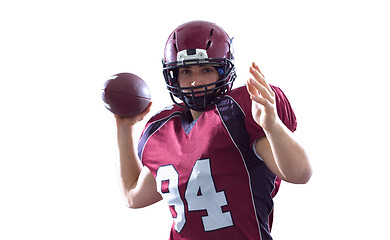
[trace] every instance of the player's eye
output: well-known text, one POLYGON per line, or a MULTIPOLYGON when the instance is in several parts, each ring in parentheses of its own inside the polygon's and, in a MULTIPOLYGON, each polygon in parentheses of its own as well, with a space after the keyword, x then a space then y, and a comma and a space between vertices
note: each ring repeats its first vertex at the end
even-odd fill
POLYGON ((213 72, 213 69, 210 67, 207 67, 203 68, 203 70, 204 73, 209 73, 213 72))
POLYGON ((191 71, 188 69, 181 69, 180 72, 182 74, 190 74, 191 71))

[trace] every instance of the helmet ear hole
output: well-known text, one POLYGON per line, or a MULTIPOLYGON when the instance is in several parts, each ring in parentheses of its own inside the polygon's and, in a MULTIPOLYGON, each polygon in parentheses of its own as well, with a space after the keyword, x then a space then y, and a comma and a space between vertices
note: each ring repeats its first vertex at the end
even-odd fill
POLYGON ((179 85, 177 80, 178 78, 178 69, 173 69, 169 71, 167 71, 167 72, 169 76, 168 77, 168 82, 170 86, 178 87, 179 85))
POLYGON ((174 69, 171 73, 173 82, 174 85, 175 83, 178 87, 178 77, 179 71, 178 69, 174 69))

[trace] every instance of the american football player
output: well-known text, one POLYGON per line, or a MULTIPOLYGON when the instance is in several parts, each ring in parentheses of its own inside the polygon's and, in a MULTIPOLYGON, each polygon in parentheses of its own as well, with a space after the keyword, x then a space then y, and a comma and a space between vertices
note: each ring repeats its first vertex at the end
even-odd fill
POLYGON ((307 183, 311 177, 312 169, 304 147, 299 143, 293 133, 297 126, 296 117, 286 96, 280 88, 267 83, 259 67, 254 62, 249 68, 251 77, 245 86, 233 88, 236 75, 231 39, 223 29, 214 23, 203 21, 192 21, 180 25, 170 34, 165 47, 163 63, 163 74, 169 94, 174 104, 162 110, 148 121, 138 142, 138 151, 134 146, 133 131, 137 122, 144 118, 149 111, 150 107, 138 116, 130 118, 121 118, 116 116, 120 157, 120 173, 124 191, 129 207, 138 208, 147 206, 164 199, 171 210, 173 221, 170 239, 232 239, 237 240, 272 239, 271 232, 273 213, 273 198, 278 191, 281 180, 298 184, 307 183))

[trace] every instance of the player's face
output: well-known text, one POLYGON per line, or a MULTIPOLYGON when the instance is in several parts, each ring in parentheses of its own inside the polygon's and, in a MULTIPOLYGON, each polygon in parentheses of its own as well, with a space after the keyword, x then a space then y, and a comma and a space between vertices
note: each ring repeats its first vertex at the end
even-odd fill
MULTIPOLYGON (((217 70, 213 66, 203 65, 193 65, 195 66, 184 67, 179 69, 178 80, 180 87, 185 88, 196 87, 210 84, 210 86, 207 86, 207 90, 211 89, 215 87, 215 84, 211 84, 219 80, 220 76, 217 70)), ((189 88, 188 90, 184 90, 184 92, 186 92, 190 93, 191 91, 189 88)), ((204 87, 198 90, 200 91, 204 91, 204 87)), ((198 95, 203 95, 203 93, 202 93, 198 95)))

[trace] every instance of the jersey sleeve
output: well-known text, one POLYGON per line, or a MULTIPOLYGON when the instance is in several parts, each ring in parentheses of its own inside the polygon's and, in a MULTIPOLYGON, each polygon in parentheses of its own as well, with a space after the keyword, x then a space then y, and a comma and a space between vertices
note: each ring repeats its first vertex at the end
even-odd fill
POLYGON ((278 115, 280 119, 281 119, 285 126, 293 132, 296 131, 297 127, 297 123, 295 114, 291 106, 289 101, 283 91, 279 88, 275 86, 271 86, 271 87, 275 93, 276 97, 276 102, 278 115))

